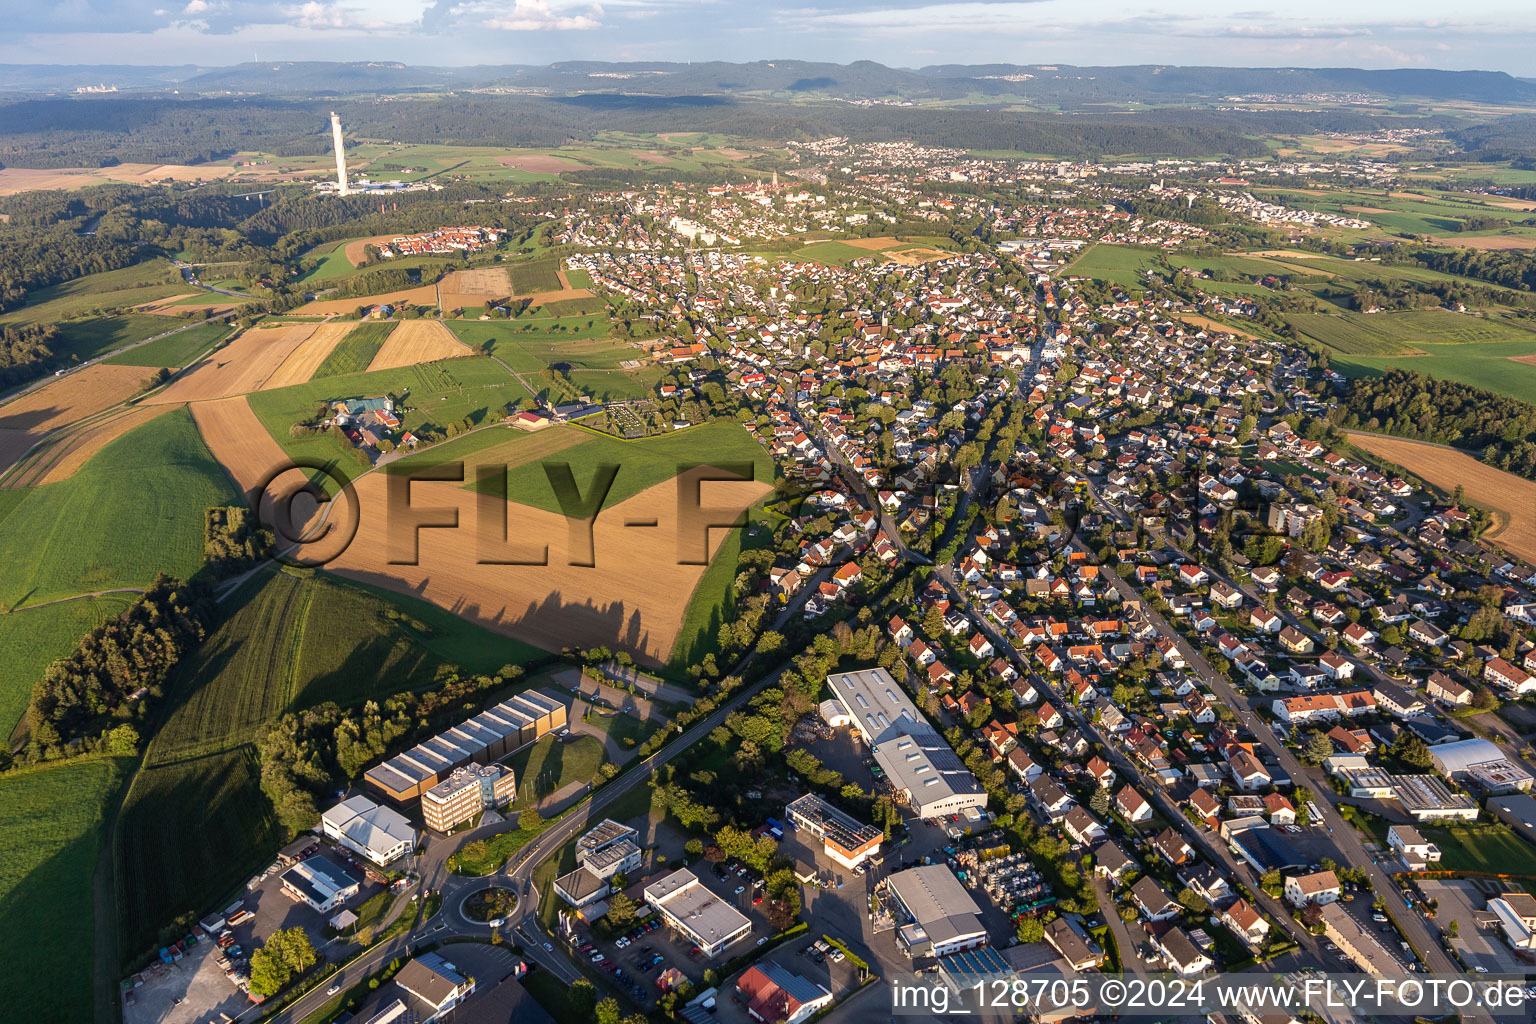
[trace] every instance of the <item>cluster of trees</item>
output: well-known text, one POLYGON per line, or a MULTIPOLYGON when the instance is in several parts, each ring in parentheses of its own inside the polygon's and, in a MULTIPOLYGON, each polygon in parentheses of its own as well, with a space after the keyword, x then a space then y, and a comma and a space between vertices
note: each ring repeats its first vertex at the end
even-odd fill
POLYGON ((1379 377, 1363 377, 1352 382, 1339 408, 1342 425, 1478 450, 1484 463, 1536 479, 1536 444, 1531 441, 1536 429, 1536 406, 1486 390, 1401 369, 1391 369, 1379 377))
POLYGON ((100 733, 107 724, 139 715, 147 702, 139 697, 158 697, 168 672, 205 637, 206 595, 198 588, 161 573, 126 611, 89 633, 72 654, 53 663, 34 687, 26 718, 31 736, 26 759, 43 760, 63 755, 66 743, 100 733))
MULTIPOLYGON (((40 375, 53 355, 52 345, 58 337, 57 329, 51 325, 0 326, 0 386, 7 386, 24 382, 40 375)), ((6 286, 0 282, 0 291, 6 286)))
POLYGON ((1449 249, 1427 249, 1414 253, 1416 261, 1429 269, 1490 282, 1501 287, 1525 291, 1536 291, 1536 254, 1529 250, 1487 250, 1453 248, 1449 249))
POLYGON ((313 828, 319 820, 319 801, 359 775, 364 768, 416 736, 431 731, 437 719, 456 714, 482 694, 502 686, 522 673, 520 668, 506 665, 497 676, 462 677, 445 670, 436 689, 422 693, 402 693, 345 711, 333 702, 285 715, 270 724, 257 742, 261 787, 288 836, 313 828))
POLYGON ((250 990, 254 995, 272 996, 319 961, 318 956, 304 929, 299 925, 273 932, 258 950, 253 952, 250 958, 250 990))
POLYGON ((270 553, 275 540, 272 531, 262 525, 254 512, 247 508, 235 506, 209 507, 205 512, 204 551, 206 564, 215 576, 228 576, 248 569, 270 553))

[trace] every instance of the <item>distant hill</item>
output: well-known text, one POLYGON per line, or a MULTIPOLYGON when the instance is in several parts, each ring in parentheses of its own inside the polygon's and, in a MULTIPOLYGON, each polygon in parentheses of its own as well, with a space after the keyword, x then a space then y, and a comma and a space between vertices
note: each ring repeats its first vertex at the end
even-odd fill
POLYGON ((603 93, 660 96, 750 96, 797 99, 939 101, 971 98, 980 103, 1024 100, 1067 109, 1086 103, 1127 102, 1168 103, 1224 102, 1236 95, 1365 94, 1381 100, 1414 99, 1536 104, 1536 83, 1500 72, 1411 69, 1181 67, 1170 65, 1083 67, 1064 65, 938 65, 914 69, 894 68, 868 61, 839 64, 793 60, 746 62, 633 62, 564 61, 549 65, 416 66, 386 61, 343 62, 283 61, 238 64, 230 67, 175 67, 0 65, 0 91, 57 92, 100 83, 126 90, 159 90, 172 83, 185 92, 304 96, 461 90, 497 86, 552 95, 603 93))

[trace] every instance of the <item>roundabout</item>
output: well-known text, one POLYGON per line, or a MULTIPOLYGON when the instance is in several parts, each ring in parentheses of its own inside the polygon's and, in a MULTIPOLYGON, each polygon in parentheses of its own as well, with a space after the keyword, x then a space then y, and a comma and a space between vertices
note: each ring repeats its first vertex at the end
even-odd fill
POLYGON ((510 888, 499 886, 487 886, 467 894, 460 903, 460 914, 466 922, 492 927, 501 927, 517 908, 518 898, 516 892, 510 888))

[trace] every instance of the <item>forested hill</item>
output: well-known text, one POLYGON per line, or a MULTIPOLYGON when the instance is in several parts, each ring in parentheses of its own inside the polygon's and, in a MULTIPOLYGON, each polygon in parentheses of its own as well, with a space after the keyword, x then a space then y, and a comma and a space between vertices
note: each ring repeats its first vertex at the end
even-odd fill
POLYGON ((1079 67, 1064 65, 940 65, 914 69, 889 67, 869 60, 844 64, 779 59, 742 63, 703 61, 694 63, 567 61, 546 66, 498 65, 459 67, 412 66, 390 61, 335 62, 275 61, 216 68, 48 66, 0 65, 0 90, 43 92, 104 83, 123 89, 159 89, 174 84, 186 92, 300 95, 390 93, 499 85, 544 89, 566 95, 597 91, 658 96, 792 96, 852 99, 955 100, 978 96, 1021 97, 1070 107, 1079 103, 1224 100, 1233 95, 1365 93, 1384 98, 1430 99, 1501 103, 1536 103, 1536 84, 1498 72, 1421 69, 1370 70, 1347 68, 1240 68, 1159 66, 1079 67))

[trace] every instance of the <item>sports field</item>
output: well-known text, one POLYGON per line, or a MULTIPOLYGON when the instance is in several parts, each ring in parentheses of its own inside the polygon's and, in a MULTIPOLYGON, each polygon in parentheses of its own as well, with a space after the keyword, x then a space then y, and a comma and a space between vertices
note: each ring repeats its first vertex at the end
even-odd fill
POLYGON ((93 1019, 94 906, 93 883, 105 820, 131 760, 92 757, 0 775, 0 964, 0 1000, 6 1019, 41 1024, 75 1024, 93 1019))
POLYGON ((6 518, 0 534, 0 565, 7 566, 0 587, 0 602, 18 607, 110 588, 144 586, 159 570, 187 579, 202 566, 204 510, 209 506, 239 503, 237 492, 200 437, 189 413, 178 408, 111 442, 67 480, 31 489, 6 518))

